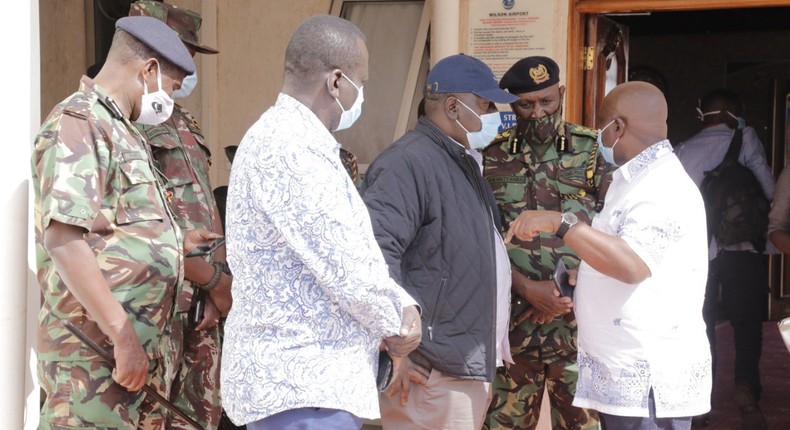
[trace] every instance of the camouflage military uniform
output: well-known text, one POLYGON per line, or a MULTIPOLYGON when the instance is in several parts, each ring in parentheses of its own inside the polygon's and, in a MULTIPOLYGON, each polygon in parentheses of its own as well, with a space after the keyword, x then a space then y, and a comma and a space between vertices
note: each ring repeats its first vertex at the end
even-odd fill
POLYGON ((44 299, 39 315, 38 344, 39 380, 47 396, 41 412, 41 428, 153 428, 161 425, 163 411, 142 392, 130 393, 112 380, 109 366, 60 325, 62 320, 68 320, 105 348, 111 343, 60 278, 43 244, 45 230, 52 220, 83 228, 85 239, 94 252, 100 268, 112 293, 126 310, 142 345, 150 360, 152 373, 149 382, 164 394, 167 390, 162 358, 172 354, 169 324, 177 287, 183 274, 180 230, 167 206, 163 188, 157 182, 148 147, 142 137, 110 98, 88 78, 83 77, 79 90, 53 109, 36 138, 32 166, 35 220, 37 275, 44 299))
MULTIPOLYGON (((557 137, 541 159, 514 127, 502 132, 484 151, 484 175, 491 185, 499 207, 505 229, 524 210, 573 211, 581 221, 589 223, 594 213, 602 207, 605 191, 611 179, 610 168, 597 153, 596 131, 563 122, 558 127, 557 137)), ((577 375, 576 354, 576 324, 574 314, 569 314, 537 326, 528 320, 510 330, 510 343, 515 364, 500 368, 492 386, 493 397, 484 429, 533 429, 537 424, 544 387, 547 387, 552 404, 552 428, 575 429, 598 428, 597 418, 589 412, 572 406, 577 375)), ((553 234, 542 234, 533 241, 524 242, 514 238, 508 249, 513 268, 533 280, 549 280, 554 271, 557 259, 561 256, 569 269, 578 266, 579 260, 563 241, 553 234)))
MULTIPOLYGON (((191 115, 176 103, 171 118, 164 123, 154 126, 138 125, 139 130, 146 136, 152 148, 155 161, 166 180, 167 192, 179 226, 185 231, 202 227, 212 231, 220 222, 216 217, 216 206, 208 174, 210 152, 203 142, 202 132, 191 115)), ((220 358, 220 339, 219 326, 206 330, 194 330, 194 324, 190 324, 188 317, 197 290, 190 281, 184 280, 183 286, 177 296, 173 324, 173 338, 183 337, 182 348, 174 353, 176 375, 171 392, 170 398, 178 407, 204 426, 206 430, 217 428, 222 413, 219 382, 220 358)), ((192 429, 190 425, 177 417, 173 417, 167 428, 192 429)))

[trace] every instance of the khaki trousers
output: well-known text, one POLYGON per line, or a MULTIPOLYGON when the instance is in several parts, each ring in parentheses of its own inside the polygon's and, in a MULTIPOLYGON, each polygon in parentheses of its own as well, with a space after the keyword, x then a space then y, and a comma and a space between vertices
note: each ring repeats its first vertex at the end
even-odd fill
POLYGON ((445 375, 433 368, 426 386, 411 383, 406 407, 400 404, 400 391, 391 397, 380 395, 381 422, 384 430, 479 430, 482 426, 491 398, 490 383, 481 381, 465 380, 445 375))

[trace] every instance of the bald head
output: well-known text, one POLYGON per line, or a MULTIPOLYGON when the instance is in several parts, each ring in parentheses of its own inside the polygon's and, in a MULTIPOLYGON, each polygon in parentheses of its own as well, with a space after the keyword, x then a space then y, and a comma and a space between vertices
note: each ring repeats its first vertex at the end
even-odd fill
POLYGON ((285 63, 285 79, 304 79, 327 73, 335 69, 347 70, 360 67, 366 60, 364 46, 365 36, 354 24, 347 20, 329 15, 316 15, 302 22, 293 34, 286 48, 285 63))
POLYGON ((644 146, 648 146, 665 139, 667 135, 667 119, 668 113, 667 104, 663 94, 657 87, 646 82, 637 81, 621 84, 614 88, 605 98, 600 113, 601 128, 613 120, 621 120, 626 134, 644 146))

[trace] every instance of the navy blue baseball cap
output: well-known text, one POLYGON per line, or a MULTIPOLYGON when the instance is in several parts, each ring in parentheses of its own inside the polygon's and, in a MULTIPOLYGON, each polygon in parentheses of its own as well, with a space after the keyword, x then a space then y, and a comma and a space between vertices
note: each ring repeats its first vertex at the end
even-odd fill
POLYGON ((445 58, 436 63, 430 71, 427 78, 426 89, 427 93, 472 93, 480 97, 495 103, 506 104, 512 103, 520 98, 500 89, 496 78, 490 68, 479 59, 463 54, 457 54, 445 58))
POLYGON ((176 31, 160 20, 149 16, 131 16, 121 18, 116 21, 116 29, 122 29, 159 54, 166 60, 181 69, 188 75, 195 73, 195 65, 192 57, 176 31))

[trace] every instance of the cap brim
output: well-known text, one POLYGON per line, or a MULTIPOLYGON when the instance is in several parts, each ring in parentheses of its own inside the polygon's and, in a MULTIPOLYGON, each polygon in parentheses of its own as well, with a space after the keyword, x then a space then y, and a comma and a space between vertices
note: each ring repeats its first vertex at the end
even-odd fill
POLYGON ((216 54, 220 52, 215 49, 210 47, 185 40, 182 37, 182 40, 186 45, 190 47, 194 50, 199 53, 208 54, 216 54))
POLYGON ((482 91, 473 91, 473 94, 495 103, 502 104, 509 104, 517 101, 519 97, 508 92, 497 88, 497 89, 486 90, 482 91))

